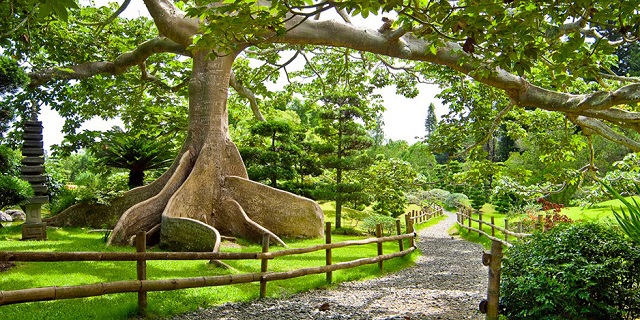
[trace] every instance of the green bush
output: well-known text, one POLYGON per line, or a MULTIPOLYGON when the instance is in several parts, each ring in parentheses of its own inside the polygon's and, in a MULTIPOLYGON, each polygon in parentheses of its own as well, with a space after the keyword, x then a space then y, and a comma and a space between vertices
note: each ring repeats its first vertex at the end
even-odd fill
POLYGON ((624 236, 610 227, 594 223, 585 223, 560 226, 544 233, 538 233, 510 248, 503 262, 501 291, 502 301, 506 308, 506 316, 510 319, 637 319, 640 315, 640 248, 625 240, 624 236))
POLYGON ((350 227, 343 227, 339 228, 333 229, 331 233, 333 234, 351 236, 361 236, 362 234, 363 233, 359 231, 354 228, 350 227))
POLYGON ((427 205, 428 204, 434 203, 443 206, 445 203, 445 201, 450 194, 450 192, 445 190, 439 189, 432 189, 428 191, 427 191, 423 194, 423 198, 427 205))
POLYGON ((375 234, 377 224, 382 224, 383 233, 390 235, 395 229, 395 218, 389 216, 374 214, 364 219, 363 224, 363 228, 370 234, 375 234))
POLYGON ((19 178, 20 172, 19 167, 20 166, 20 153, 5 146, 0 145, 0 209, 9 206, 20 204, 32 196, 33 196, 33 191, 29 183, 19 178))
POLYGON ((12 177, 0 174, 0 190, 3 190, 0 193, 0 209, 5 207, 19 204, 23 202, 29 198, 33 196, 33 191, 29 183, 16 177, 12 177))
POLYGON ((446 199, 444 202, 445 206, 449 208, 455 208, 464 207, 467 203, 469 201, 468 197, 464 194, 460 193, 451 193, 446 199))

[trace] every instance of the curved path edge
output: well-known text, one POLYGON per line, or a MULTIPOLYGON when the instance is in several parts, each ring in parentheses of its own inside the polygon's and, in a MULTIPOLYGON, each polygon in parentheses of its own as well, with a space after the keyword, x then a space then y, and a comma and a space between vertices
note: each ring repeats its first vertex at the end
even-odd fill
POLYGON ((241 303, 230 303, 176 316, 172 319, 274 320, 279 319, 458 319, 485 319, 477 310, 479 302, 486 296, 487 270, 481 263, 482 246, 449 236, 448 231, 455 223, 456 219, 455 213, 445 212, 446 218, 436 225, 421 230, 416 243, 422 254, 413 266, 382 277, 363 281, 344 282, 330 289, 319 289, 297 294, 285 299, 264 299, 241 303))

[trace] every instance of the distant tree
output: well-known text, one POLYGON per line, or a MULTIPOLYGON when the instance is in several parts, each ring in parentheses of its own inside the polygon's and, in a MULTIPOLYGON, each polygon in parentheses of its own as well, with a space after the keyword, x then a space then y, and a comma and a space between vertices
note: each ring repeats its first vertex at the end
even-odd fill
POLYGON ((619 47, 615 53, 618 57, 618 65, 611 69, 617 74, 623 76, 630 76, 635 77, 640 76, 640 45, 636 42, 631 42, 619 47))
POLYGON ((425 120, 425 124, 426 135, 428 136, 433 132, 435 131, 438 122, 437 119, 435 112, 435 105, 432 103, 429 104, 427 116, 425 120))
POLYGON ((414 188, 414 181, 417 177, 417 173, 408 162, 396 159, 386 159, 380 154, 376 159, 373 165, 369 167, 366 173, 367 178, 366 181, 365 191, 372 196, 374 212, 384 215, 389 215, 396 217, 404 212, 407 201, 405 193, 414 188))
POLYGON ((130 132, 124 132, 116 130, 112 130, 105 133, 101 143, 93 147, 96 157, 105 165, 110 167, 121 168, 129 170, 128 187, 132 188, 144 185, 145 171, 156 169, 167 169, 172 162, 175 152, 169 143, 163 139, 142 134, 137 135, 130 132))
MULTIPOLYGON (((17 91, 21 87, 25 85, 29 82, 28 76, 15 60, 7 56, 0 54, 0 101, 7 94, 17 91)), ((13 121, 16 115, 16 110, 5 103, 0 103, 0 141, 2 141, 3 135, 9 128, 10 123, 13 121)))
POLYGON ((326 195, 332 200, 336 200, 336 228, 341 228, 341 215, 343 202, 351 200, 350 195, 359 195, 362 187, 355 183, 348 183, 343 180, 343 176, 346 171, 362 169, 370 164, 364 151, 372 145, 373 141, 367 134, 367 130, 362 122, 367 123, 373 119, 367 101, 353 95, 341 93, 324 96, 325 107, 320 114, 320 125, 315 131, 326 140, 318 145, 317 149, 325 168, 331 170, 335 170, 335 182, 326 195))
POLYGON ((250 128, 250 133, 258 137, 247 146, 239 149, 247 167, 248 174, 251 179, 257 181, 267 181, 271 187, 278 188, 277 180, 286 180, 293 179, 296 175, 295 165, 297 158, 301 155, 302 151, 297 145, 295 130, 292 123, 282 120, 269 120, 254 123, 250 128))

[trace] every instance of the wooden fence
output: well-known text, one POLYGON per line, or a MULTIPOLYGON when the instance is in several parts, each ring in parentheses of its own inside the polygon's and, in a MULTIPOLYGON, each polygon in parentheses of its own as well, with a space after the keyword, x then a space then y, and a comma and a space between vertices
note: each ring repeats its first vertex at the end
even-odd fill
MULTIPOLYGON (((460 209, 456 212, 457 216, 457 224, 461 227, 473 232, 477 232, 479 235, 483 235, 494 241, 498 241, 509 247, 513 245, 509 241, 509 237, 520 239, 531 235, 531 234, 523 232, 523 226, 521 221, 517 222, 515 230, 510 230, 509 221, 505 218, 502 226, 497 225, 494 217, 490 216, 490 221, 484 221, 482 213, 478 213, 478 219, 472 217, 471 210, 467 209, 460 209), (504 240, 496 236, 496 230, 501 232, 504 238, 504 240), (491 228, 490 234, 483 229, 483 226, 487 226, 491 228)), ((538 218, 536 228, 544 232, 544 215, 538 215, 538 218)))
POLYGON ((368 264, 378 263, 380 269, 383 269, 383 261, 409 254, 415 250, 415 238, 414 223, 426 222, 425 215, 430 217, 442 214, 442 210, 427 213, 407 214, 405 234, 402 234, 400 220, 396 220, 396 236, 382 237, 382 225, 377 225, 375 238, 331 243, 331 223, 326 223, 326 243, 309 247, 269 252, 269 235, 264 235, 262 241, 263 247, 261 252, 238 253, 218 252, 146 252, 145 235, 144 231, 137 235, 136 246, 137 252, 16 252, 0 251, 0 261, 50 262, 69 261, 137 261, 137 280, 130 280, 71 286, 32 288, 7 291, 0 291, 0 305, 49 300, 80 298, 116 293, 138 292, 138 314, 145 315, 147 306, 147 291, 164 291, 200 287, 219 286, 260 281, 260 297, 266 297, 267 282, 298 277, 306 275, 326 273, 327 282, 332 282, 332 272, 338 270, 352 268, 368 264), (243 259, 261 260, 261 272, 216 276, 209 276, 155 280, 147 280, 146 260, 240 260, 243 259), (268 272, 268 261, 278 257, 315 252, 315 251, 326 250, 326 262, 324 266, 312 267, 282 272, 268 272), (362 258, 346 262, 332 263, 332 250, 338 248, 377 243, 377 257, 362 258), (398 242, 399 251, 387 254, 383 253, 383 242, 398 242), (404 250, 404 239, 410 239, 410 247, 404 250))
POLYGON ((409 212, 405 215, 405 218, 409 218, 413 220, 415 225, 416 224, 422 223, 426 222, 433 217, 439 216, 443 215, 443 208, 437 205, 431 205, 423 207, 420 211, 413 210, 409 212))
MULTIPOLYGON (((489 267, 488 280, 487 299, 482 301, 479 306, 481 312, 486 314, 486 320, 499 320, 499 314, 500 283, 501 271, 501 267, 503 255, 503 245, 510 247, 513 245, 509 241, 510 237, 518 239, 531 236, 531 234, 523 232, 523 226, 521 221, 515 223, 516 231, 509 230, 509 220, 505 218, 503 226, 496 225, 493 215, 489 221, 483 221, 482 213, 478 213, 478 219, 472 217, 471 210, 467 209, 461 209, 457 211, 457 224, 462 227, 472 232, 476 232, 487 237, 492 240, 491 249, 490 253, 483 253, 482 260, 483 264, 489 267), (496 230, 500 231, 505 239, 499 238, 496 234, 496 230), (491 228, 490 234, 483 229, 483 225, 491 228), (477 224, 477 228, 473 227, 477 224)), ((535 229, 545 232, 544 219, 544 215, 538 214, 535 229)))

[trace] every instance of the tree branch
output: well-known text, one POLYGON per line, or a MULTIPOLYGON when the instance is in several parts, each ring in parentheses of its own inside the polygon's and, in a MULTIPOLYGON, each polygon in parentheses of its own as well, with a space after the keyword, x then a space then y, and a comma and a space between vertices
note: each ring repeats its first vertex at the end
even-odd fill
POLYGON ((613 130, 608 126, 602 122, 596 119, 590 118, 583 116, 569 117, 569 118, 573 123, 582 127, 587 128, 607 139, 630 148, 631 150, 638 151, 640 150, 640 144, 636 141, 632 140, 621 134, 613 130))
POLYGON ((103 22, 91 23, 81 23, 79 24, 90 26, 99 26, 95 33, 97 34, 101 32, 104 27, 112 22, 127 8, 131 1, 132 0, 125 0, 119 8, 109 17, 104 21, 103 22))
POLYGON ((141 73, 141 79, 146 81, 150 81, 156 83, 160 86, 166 90, 173 92, 177 92, 178 91, 182 88, 188 85, 188 80, 185 80, 175 86, 171 86, 167 84, 160 79, 149 73, 146 68, 146 62, 142 62, 139 66, 141 73))
POLYGON ((26 17, 13 28, 0 36, 0 38, 5 38, 17 31, 18 29, 22 27, 37 10, 39 3, 36 3, 33 8, 26 16, 26 17))
POLYGON ((231 72, 229 81, 229 85, 234 88, 237 93, 241 96, 249 100, 252 112, 257 120, 261 121, 265 121, 265 119, 261 113, 254 93, 250 90, 242 85, 242 83, 236 79, 234 72, 231 72))
POLYGON ((38 86, 46 83, 50 81, 62 79, 66 80, 87 78, 99 74, 107 74, 116 75, 121 74, 131 67, 140 65, 153 54, 166 52, 178 54, 187 55, 183 46, 163 37, 159 37, 140 44, 137 48, 132 51, 120 55, 112 62, 106 61, 82 63, 74 66, 58 67, 32 72, 28 74, 31 80, 30 86, 38 86))
MULTIPOLYGON (((479 74, 475 72, 480 68, 486 68, 487 64, 478 57, 466 54, 458 43, 448 41, 435 52, 430 51, 431 42, 416 37, 411 33, 406 34, 396 41, 391 41, 375 30, 361 28, 335 21, 303 21, 300 17, 292 19, 287 23, 297 25, 281 37, 272 39, 276 42, 294 44, 305 44, 344 47, 405 59, 429 62, 445 66, 469 76, 482 83, 506 91, 514 104, 523 107, 530 107, 559 112, 574 116, 586 115, 586 110, 606 110, 619 105, 640 103, 640 84, 632 84, 624 86, 613 92, 600 91, 589 94, 573 94, 551 91, 531 84, 523 78, 498 68, 493 69, 492 72, 479 74)), ((614 131, 598 120, 598 132, 603 132, 605 138, 613 138, 616 142, 621 139, 614 135, 614 131)), ((640 152, 640 144, 627 139, 625 144, 640 152)), ((611 112, 607 114, 614 121, 617 113, 611 112)), ((640 116, 639 112, 629 112, 631 117, 640 116)))
POLYGON ((196 19, 186 17, 186 13, 176 7, 171 0, 143 0, 157 27, 161 34, 174 41, 186 47, 192 44, 192 37, 198 32, 199 24, 196 19))

